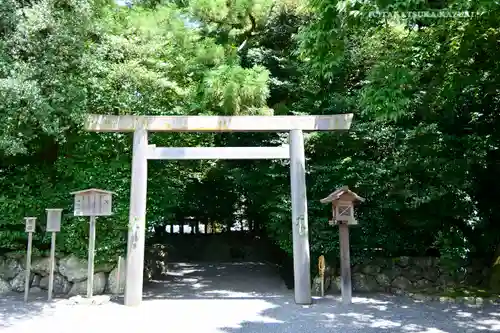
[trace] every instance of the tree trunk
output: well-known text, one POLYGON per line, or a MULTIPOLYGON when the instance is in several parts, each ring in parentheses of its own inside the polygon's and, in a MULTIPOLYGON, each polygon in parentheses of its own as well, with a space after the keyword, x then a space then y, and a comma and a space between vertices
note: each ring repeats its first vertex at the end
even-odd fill
POLYGON ((499 244, 495 253, 491 269, 489 286, 493 292, 500 293, 500 244, 499 244))

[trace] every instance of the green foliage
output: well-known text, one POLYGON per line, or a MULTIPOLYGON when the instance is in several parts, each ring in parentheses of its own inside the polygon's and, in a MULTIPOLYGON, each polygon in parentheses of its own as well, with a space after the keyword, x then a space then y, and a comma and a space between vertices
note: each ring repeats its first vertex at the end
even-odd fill
POLYGON ((268 71, 264 68, 259 66, 249 69, 239 67, 225 66, 221 66, 210 72, 205 79, 203 88, 205 103, 204 108, 216 110, 218 114, 234 115, 266 113, 266 101, 269 96, 269 92, 267 84, 268 80, 268 71))
MULTIPOLYGON (((433 242, 440 244, 442 254, 456 263, 467 249, 475 253, 491 254, 499 240, 496 236, 486 236, 486 231, 495 217, 480 208, 483 197, 480 193, 491 191, 479 183, 486 171, 498 172, 488 157, 498 149, 499 137, 483 127, 498 122, 498 98, 490 98, 486 90, 497 96, 498 77, 493 73, 497 73, 498 61, 488 61, 487 55, 498 46, 497 24, 499 7, 481 2, 456 1, 447 8, 435 8, 420 1, 399 1, 386 5, 369 1, 360 2, 328 0, 310 2, 312 18, 301 30, 298 36, 300 57, 308 64, 311 75, 325 84, 321 92, 325 97, 324 108, 337 113, 340 105, 350 105, 357 121, 349 135, 356 140, 351 142, 344 137, 336 150, 341 156, 328 162, 342 167, 330 173, 368 196, 370 204, 360 206, 360 215, 365 224, 382 224, 387 230, 377 234, 385 250, 401 248, 401 244, 391 248, 392 239, 420 253, 433 242), (479 11, 484 14, 466 18, 418 19, 411 15, 394 15, 378 16, 370 14, 375 10, 393 12, 437 9, 479 11), (411 234, 418 236, 419 242, 410 242, 411 234), (337 96, 331 101, 327 101, 328 96, 337 96), (374 211, 382 208, 380 216, 374 211)), ((330 141, 322 140, 316 145, 333 145, 330 141)), ((365 234, 374 235, 371 231, 365 230, 365 234)))
POLYGON ((468 255, 469 249, 466 238, 464 236, 459 230, 455 230, 453 228, 447 233, 439 231, 435 242, 436 247, 440 249, 441 257, 441 262, 448 271, 453 273, 458 276, 462 271, 468 255))
MULTIPOLYGON (((89 134, 80 131, 83 116, 88 113, 155 114, 225 113, 230 114, 262 113, 266 108, 268 74, 264 68, 244 69, 234 62, 234 56, 201 31, 188 25, 182 15, 185 11, 170 4, 154 8, 138 6, 128 9, 86 0, 64 2, 45 0, 32 3, 9 2, 10 7, 23 9, 25 15, 14 15, 12 11, 1 11, 0 97, 3 101, 0 111, 2 118, 0 141, 2 198, 0 202, 1 222, 0 248, 14 250, 25 247, 23 216, 38 216, 40 230, 44 228, 44 209, 52 206, 65 208, 63 227, 58 239, 60 251, 84 255, 87 247, 87 221, 71 217, 72 199, 68 192, 89 187, 99 187, 115 191, 114 217, 99 220, 97 236, 98 258, 124 253, 128 218, 128 202, 130 183, 130 136, 123 134, 89 134), (210 87, 213 93, 199 94, 210 87), (220 73, 224 73, 223 81, 219 80, 220 73)), ((179 208, 189 206, 182 202, 188 187, 184 180, 198 173, 210 175, 211 163, 185 165, 177 163, 172 169, 152 162, 149 171, 151 182, 150 210, 147 217, 153 226, 174 218, 179 208), (155 179, 172 179, 165 184, 156 184, 155 179)), ((164 146, 211 144, 213 137, 205 135, 191 136, 177 134, 169 136, 153 136, 151 141, 164 146)), ((49 241, 43 233, 36 233, 35 246, 44 250, 49 241)))
MULTIPOLYGON (((32 140, 38 140, 43 136, 49 136, 58 141, 64 142, 68 128, 77 121, 81 121, 81 116, 86 112, 85 97, 87 88, 85 82, 90 64, 85 56, 89 48, 81 41, 91 37, 94 32, 93 21, 94 14, 93 3, 85 0, 79 1, 68 1, 64 6, 58 1, 45 0, 36 2, 31 6, 23 8, 23 15, 18 11, 14 14, 6 12, 1 16, 5 31, 1 42, 2 48, 2 66, 0 81, 0 97, 2 101, 0 112, 3 117, 0 126, 0 154, 6 155, 29 154, 28 146, 32 140)), ((12 9, 23 5, 13 0, 8 0, 12 9)))

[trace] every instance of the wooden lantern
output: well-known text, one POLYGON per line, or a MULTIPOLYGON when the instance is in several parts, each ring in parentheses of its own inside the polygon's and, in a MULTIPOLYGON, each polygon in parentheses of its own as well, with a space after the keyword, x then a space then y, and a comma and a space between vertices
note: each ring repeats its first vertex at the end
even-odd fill
POLYGON ((338 189, 325 198, 320 200, 321 203, 332 203, 332 208, 333 218, 330 222, 330 225, 338 225, 339 229, 340 262, 341 270, 341 286, 342 302, 349 305, 352 301, 352 290, 351 271, 349 243, 349 225, 356 225, 357 223, 354 217, 354 201, 364 201, 364 199, 348 189, 347 185, 343 187, 338 189))
POLYGON ((112 195, 116 193, 99 189, 92 188, 90 189, 73 192, 71 194, 75 196, 74 201, 74 216, 108 216, 112 215, 112 195))
POLYGON ((354 214, 354 202, 359 201, 363 202, 364 199, 353 192, 346 186, 342 186, 344 187, 338 189, 325 198, 319 201, 322 203, 332 203, 333 220, 329 221, 331 225, 341 224, 356 225, 357 223, 354 214))

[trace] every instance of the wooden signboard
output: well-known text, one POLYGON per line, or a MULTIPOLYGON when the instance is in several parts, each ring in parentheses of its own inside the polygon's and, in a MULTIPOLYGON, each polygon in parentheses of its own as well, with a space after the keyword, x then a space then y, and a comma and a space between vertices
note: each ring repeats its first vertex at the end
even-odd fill
POLYGON ((108 216, 112 215, 112 195, 115 193, 113 192, 97 189, 89 189, 81 191, 73 192, 71 194, 75 196, 74 199, 74 216, 108 216))
POLYGON ((90 216, 89 242, 88 259, 87 297, 91 299, 93 292, 94 264, 95 247, 96 219, 97 216, 108 216, 112 215, 112 196, 115 192, 92 188, 90 189, 73 192, 70 194, 74 195, 74 216, 90 216))
POLYGON ((51 239, 50 262, 49 282, 48 289, 48 301, 52 300, 55 265, 55 257, 56 237, 56 233, 60 231, 61 223, 61 217, 63 209, 55 208, 46 209, 47 215, 47 222, 46 231, 51 233, 51 239))
POLYGON ((27 254, 26 259, 25 281, 24 290, 24 301, 27 302, 28 300, 30 286, 31 278, 30 280, 31 274, 31 261, 32 247, 33 233, 36 229, 36 217, 25 217, 25 230, 28 234, 27 254))

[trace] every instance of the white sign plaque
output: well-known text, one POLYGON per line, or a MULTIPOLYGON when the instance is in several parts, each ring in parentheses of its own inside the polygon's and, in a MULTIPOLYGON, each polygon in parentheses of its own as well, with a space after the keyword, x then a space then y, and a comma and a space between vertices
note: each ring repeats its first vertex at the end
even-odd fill
POLYGON ((74 216, 108 216, 112 215, 112 198, 113 192, 96 189, 91 189, 70 193, 75 195, 74 204, 74 216))
POLYGON ((36 226, 36 217, 25 217, 25 231, 29 233, 34 232, 35 232, 36 226))
POLYGON ((83 207, 82 209, 83 203, 83 197, 84 196, 76 194, 78 195, 75 195, 74 206, 74 214, 75 216, 80 215, 81 212, 83 212, 83 207))
POLYGON ((46 231, 49 232, 59 232, 60 230, 61 221, 62 209, 46 209, 47 213, 47 224, 46 231))
POLYGON ((103 215, 111 215, 112 213, 111 206, 112 208, 112 195, 110 194, 101 194, 99 199, 100 203, 100 211, 101 211, 103 215))

